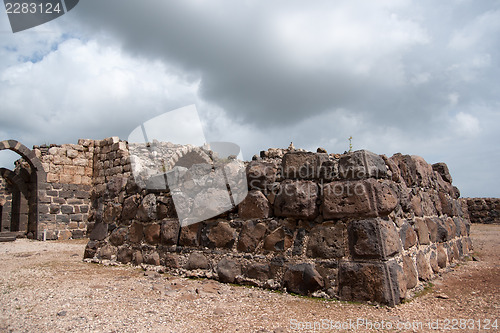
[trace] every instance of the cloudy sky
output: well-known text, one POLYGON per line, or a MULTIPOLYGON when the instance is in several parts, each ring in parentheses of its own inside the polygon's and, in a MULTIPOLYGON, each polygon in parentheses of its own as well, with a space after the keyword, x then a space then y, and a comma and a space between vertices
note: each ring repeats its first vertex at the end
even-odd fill
MULTIPOLYGON (((269 1, 167 0, 82 0, 73 10, 58 19, 32 29, 13 34, 5 11, 0 17, 0 139, 16 139, 28 146, 49 143, 76 143, 78 138, 100 139, 114 135, 124 139, 140 124, 163 113, 191 104, 196 104, 207 141, 230 141, 239 144, 246 159, 268 147, 287 147, 292 140, 296 147, 315 151, 318 146, 339 154, 348 149, 348 137, 352 136, 354 149, 365 149, 390 156, 397 152, 420 155, 431 163, 446 161, 463 196, 500 196, 500 148, 500 1, 466 0, 435 1, 427 0, 269 1)), ((0 163, 9 167, 13 154, 1 151, 0 163)))

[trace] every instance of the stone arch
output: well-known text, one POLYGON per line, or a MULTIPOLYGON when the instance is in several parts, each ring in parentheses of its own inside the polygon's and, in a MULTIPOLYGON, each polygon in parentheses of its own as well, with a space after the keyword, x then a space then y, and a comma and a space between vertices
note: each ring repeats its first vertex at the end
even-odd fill
POLYGON ((192 150, 187 153, 184 154, 180 157, 177 160, 174 164, 174 166, 179 166, 183 167, 188 168, 195 164, 212 164, 212 161, 205 157, 206 154, 195 150, 192 150))
POLYGON ((21 143, 15 140, 5 140, 0 142, 0 150, 8 149, 17 153, 24 158, 31 168, 30 179, 29 183, 27 184, 28 190, 28 201, 29 211, 27 231, 27 236, 31 238, 38 239, 39 235, 39 225, 42 220, 39 211, 40 201, 43 196, 42 194, 46 186, 46 174, 40 161, 36 156, 34 152, 21 143))
POLYGON ((203 149, 199 147, 188 146, 184 146, 183 148, 178 150, 172 157, 169 162, 170 165, 169 170, 176 166, 190 167, 191 165, 204 163, 212 165, 213 161, 207 152, 203 149))

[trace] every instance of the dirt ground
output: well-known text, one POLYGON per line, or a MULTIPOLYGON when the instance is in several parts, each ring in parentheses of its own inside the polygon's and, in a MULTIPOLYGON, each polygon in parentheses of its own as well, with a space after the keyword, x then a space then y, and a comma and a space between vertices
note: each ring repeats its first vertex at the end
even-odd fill
POLYGON ((22 239, 12 243, 0 243, 0 332, 261 332, 346 332, 350 331, 373 332, 387 331, 424 332, 456 331, 463 332, 500 332, 500 225, 473 225, 471 232, 477 261, 462 262, 452 271, 433 281, 434 286, 419 296, 394 308, 305 298, 260 289, 223 284, 210 280, 195 280, 163 275, 128 266, 105 266, 82 262, 85 240, 61 242, 39 242, 22 239))

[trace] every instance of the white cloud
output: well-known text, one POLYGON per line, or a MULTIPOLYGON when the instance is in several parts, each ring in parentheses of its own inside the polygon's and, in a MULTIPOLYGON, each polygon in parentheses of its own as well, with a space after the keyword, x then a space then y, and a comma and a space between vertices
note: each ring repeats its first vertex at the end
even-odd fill
POLYGON ((457 135, 470 136, 474 136, 479 133, 481 129, 479 120, 475 117, 473 115, 462 112, 459 112, 455 117, 452 122, 455 131, 457 135))
POLYGON ((13 126, 5 131, 11 135, 21 135, 23 140, 36 143, 41 136, 47 140, 75 140, 81 137, 105 133, 125 135, 127 131, 147 119, 180 106, 193 103, 196 99, 197 83, 190 83, 171 72, 163 62, 128 56, 114 45, 104 46, 95 41, 84 42, 77 39, 70 39, 59 44, 57 50, 49 53, 36 63, 27 62, 13 65, 0 72, 0 99, 4 102, 2 111, 4 122, 13 126), (15 133, 20 126, 30 130, 24 133, 15 133))
POLYGON ((456 50, 465 50, 480 47, 484 47, 486 42, 493 38, 497 39, 500 32, 500 10, 490 10, 474 18, 464 26, 456 30, 449 43, 449 47, 456 50))

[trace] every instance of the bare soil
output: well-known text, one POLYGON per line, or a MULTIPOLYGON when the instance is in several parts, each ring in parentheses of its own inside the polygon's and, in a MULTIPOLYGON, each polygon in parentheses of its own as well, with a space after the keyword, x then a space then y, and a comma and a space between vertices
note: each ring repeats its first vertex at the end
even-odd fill
POLYGON ((350 331, 373 332, 387 331, 424 332, 452 331, 465 332, 498 332, 500 325, 500 225, 473 225, 471 231, 477 261, 471 260, 458 263, 454 269, 433 281, 433 285, 411 300, 393 308, 299 297, 260 289, 223 284, 210 280, 194 280, 143 271, 139 268, 128 266, 106 266, 82 262, 85 240, 58 242, 40 242, 21 239, 11 243, 0 243, 0 332, 270 332, 346 332, 350 331))

